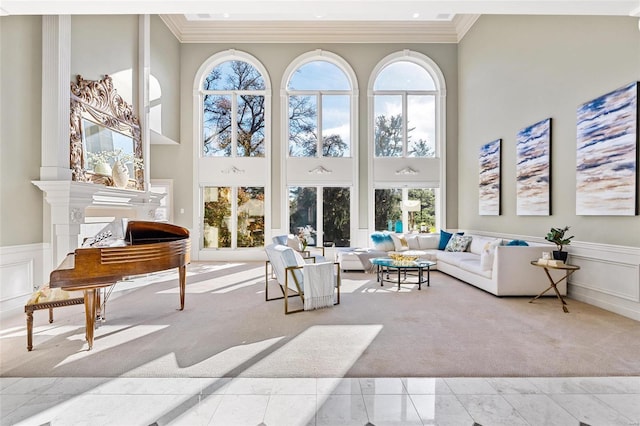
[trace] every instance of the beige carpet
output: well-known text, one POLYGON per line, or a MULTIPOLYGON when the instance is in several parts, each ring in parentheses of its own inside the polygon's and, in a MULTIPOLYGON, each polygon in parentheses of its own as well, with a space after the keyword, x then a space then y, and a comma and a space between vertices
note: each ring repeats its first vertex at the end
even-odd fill
MULTIPOLYGON (((152 377, 389 377, 613 376, 620 375, 640 375, 640 323, 595 307, 569 299, 570 313, 564 314, 555 296, 528 303, 529 298, 498 298, 439 272, 431 273, 431 287, 404 286, 399 292, 395 286, 379 287, 373 274, 343 273, 342 304, 332 308, 284 316, 282 301, 264 302, 263 263, 235 264, 190 264, 185 311, 178 311, 177 281, 173 272, 163 274, 155 284, 140 285, 138 281, 118 284, 119 296, 111 299, 107 308, 107 321, 97 329, 94 350, 85 350, 83 306, 75 306, 56 309, 56 322, 48 324, 46 311, 35 312, 34 351, 26 352, 26 328, 23 314, 3 320, 0 336, 1 376, 152 377)), ((546 282, 541 275, 541 290, 546 282)))

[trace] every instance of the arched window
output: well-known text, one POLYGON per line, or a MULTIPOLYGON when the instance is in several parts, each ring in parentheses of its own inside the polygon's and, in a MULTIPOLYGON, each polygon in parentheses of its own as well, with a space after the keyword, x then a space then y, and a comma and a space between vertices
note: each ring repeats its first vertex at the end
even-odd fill
POLYGON ((354 71, 341 57, 329 52, 318 50, 301 55, 293 61, 285 72, 283 79, 282 113, 286 144, 281 160, 284 164, 282 181, 285 182, 288 204, 283 206, 283 212, 289 212, 283 219, 287 232, 306 236, 310 245, 349 245, 356 226, 356 215, 357 145, 357 82, 354 71))
POLYGON ((194 178, 198 184, 194 198, 199 204, 195 210, 200 227, 197 231, 200 243, 199 260, 215 259, 219 249, 262 248, 265 242, 265 230, 269 228, 269 201, 270 163, 269 159, 270 85, 266 70, 255 58, 243 52, 231 50, 216 54, 203 63, 196 75, 194 86, 194 110, 199 112, 194 132, 198 139, 200 149, 195 152, 194 178))
POLYGON ((433 79, 424 67, 406 60, 398 60, 387 65, 379 72, 374 85, 374 136, 374 153, 376 157, 433 157, 435 153, 435 100, 437 93, 433 79))
POLYGON ((372 213, 370 219, 374 230, 384 229, 408 231, 436 229, 444 225, 445 122, 445 105, 446 93, 444 77, 438 66, 429 58, 419 53, 406 50, 389 55, 378 63, 371 76, 369 84, 370 134, 370 180, 373 184, 370 208, 372 213))
POLYGON ((351 157, 351 88, 350 83, 344 71, 335 64, 323 59, 317 59, 300 66, 291 77, 287 85, 288 103, 288 111, 289 157, 351 157))
POLYGON ((244 157, 265 157, 265 85, 263 77, 256 67, 245 61, 236 59, 226 61, 214 66, 205 78, 201 89, 203 96, 203 156, 244 157))

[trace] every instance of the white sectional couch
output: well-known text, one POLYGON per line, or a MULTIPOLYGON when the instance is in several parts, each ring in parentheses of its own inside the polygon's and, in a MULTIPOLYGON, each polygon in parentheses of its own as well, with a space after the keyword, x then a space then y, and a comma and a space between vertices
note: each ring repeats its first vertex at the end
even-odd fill
MULTIPOLYGON (((438 249, 440 240, 440 234, 409 234, 400 236, 394 234, 393 247, 386 242, 384 246, 376 243, 368 256, 382 256, 391 252, 419 251, 424 252, 422 258, 437 262, 436 269, 497 296, 536 296, 550 285, 542 268, 531 265, 531 261, 542 257, 542 253, 551 250, 553 246, 528 242, 529 246, 517 245, 507 245, 509 240, 470 234, 465 235, 472 238, 467 250, 460 252, 451 252, 438 249)), ((338 260, 343 270, 354 269, 364 270, 362 263, 357 264, 362 256, 339 256, 338 260), (346 266, 341 262, 347 262, 346 266)), ((566 279, 556 286, 561 293, 566 296, 566 279)), ((556 280, 562 276, 562 271, 550 271, 556 280)), ((555 292, 549 291, 545 295, 554 296, 555 292)))

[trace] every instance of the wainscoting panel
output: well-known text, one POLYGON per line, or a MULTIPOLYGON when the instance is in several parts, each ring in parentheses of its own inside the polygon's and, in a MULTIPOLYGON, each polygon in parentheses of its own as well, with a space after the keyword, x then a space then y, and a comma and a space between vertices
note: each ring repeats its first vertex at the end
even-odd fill
POLYGON ((640 284, 638 278, 638 265, 626 263, 591 258, 583 256, 571 255, 570 263, 580 266, 581 269, 573 274, 570 280, 572 287, 580 287, 607 294, 636 302, 640 302, 640 284))
POLYGON ((0 317, 24 308, 24 304, 33 291, 48 280, 47 272, 51 269, 50 262, 50 245, 41 243, 26 245, 0 247, 0 317))

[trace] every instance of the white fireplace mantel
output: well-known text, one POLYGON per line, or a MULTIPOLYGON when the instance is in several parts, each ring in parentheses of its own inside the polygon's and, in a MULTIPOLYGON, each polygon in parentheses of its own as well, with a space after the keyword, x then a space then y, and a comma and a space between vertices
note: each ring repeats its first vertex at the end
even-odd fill
POLYGON ((59 264, 67 253, 74 251, 77 247, 79 238, 81 234, 81 225, 87 223, 87 219, 93 216, 120 218, 129 218, 141 220, 154 220, 156 210, 165 194, 109 187, 99 184, 62 180, 43 180, 31 182, 44 192, 46 201, 50 206, 50 214, 52 258, 55 265, 59 264))

